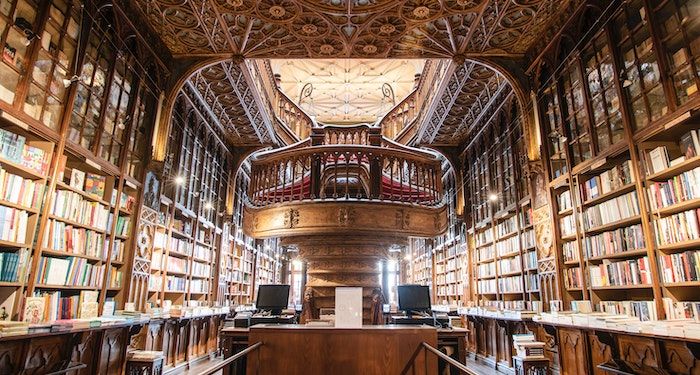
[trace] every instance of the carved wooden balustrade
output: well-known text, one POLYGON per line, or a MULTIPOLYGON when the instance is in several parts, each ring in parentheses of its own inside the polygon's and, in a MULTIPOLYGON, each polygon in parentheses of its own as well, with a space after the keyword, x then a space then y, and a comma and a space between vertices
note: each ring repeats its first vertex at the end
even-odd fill
POLYGON ((416 133, 416 126, 413 125, 420 122, 425 115, 429 112, 428 108, 433 99, 434 95, 439 92, 437 85, 441 82, 444 75, 446 74, 449 64, 449 60, 432 60, 427 62, 424 68, 419 81, 413 91, 386 114, 378 121, 379 126, 385 138, 397 141, 401 143, 406 143, 416 133))
POLYGON ((298 139, 304 139, 308 138, 315 122, 300 108, 280 90, 278 88, 276 91, 277 104, 275 114, 278 120, 284 124, 295 134, 298 139))
POLYGON ((399 103, 380 120, 381 129, 384 136, 391 139, 394 139, 417 118, 417 90, 414 90, 405 98, 399 103))
POLYGON ((377 146, 337 144, 295 148, 260 154, 252 159, 251 181, 248 196, 249 203, 258 208, 278 203, 311 200, 341 200, 345 199, 366 200, 378 200, 394 202, 404 202, 427 206, 437 206, 442 202, 441 168, 439 160, 433 155, 420 151, 410 151, 377 146))

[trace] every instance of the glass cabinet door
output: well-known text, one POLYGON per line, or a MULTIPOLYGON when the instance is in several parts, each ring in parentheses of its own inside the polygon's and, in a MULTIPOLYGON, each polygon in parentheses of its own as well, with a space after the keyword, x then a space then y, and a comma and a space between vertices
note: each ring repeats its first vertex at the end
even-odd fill
POLYGON ((26 61, 29 47, 37 38, 35 33, 37 17, 37 3, 29 0, 0 0, 0 41, 3 46, 3 52, 0 64, 0 100, 11 105, 14 101, 17 87, 21 76, 26 73, 26 61))
POLYGON ((71 82, 70 75, 75 71, 73 67, 78 40, 80 25, 80 6, 79 1, 53 0, 50 5, 48 17, 43 29, 36 38, 40 47, 32 69, 28 92, 23 105, 24 112, 38 120, 51 129, 58 129, 67 89, 71 82))

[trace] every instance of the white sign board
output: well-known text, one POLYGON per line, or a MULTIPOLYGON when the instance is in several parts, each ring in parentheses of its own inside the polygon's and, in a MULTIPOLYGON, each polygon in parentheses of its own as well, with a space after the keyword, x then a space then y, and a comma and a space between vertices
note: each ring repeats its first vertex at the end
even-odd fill
POLYGON ((335 328, 362 328, 362 287, 337 287, 335 291, 335 328))

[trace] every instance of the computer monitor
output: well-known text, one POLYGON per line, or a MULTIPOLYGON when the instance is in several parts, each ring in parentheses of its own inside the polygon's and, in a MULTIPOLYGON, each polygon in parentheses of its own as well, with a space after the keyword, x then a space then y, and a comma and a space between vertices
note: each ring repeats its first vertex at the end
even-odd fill
POLYGON ((429 290, 428 286, 418 285, 401 285, 397 287, 398 297, 399 309, 408 313, 413 312, 427 312, 431 311, 431 304, 429 290))
POLYGON ((270 310, 273 315, 280 315, 282 310, 286 309, 288 306, 288 302, 290 289, 290 285, 275 285, 270 284, 266 285, 260 285, 258 291, 256 303, 256 308, 259 310, 270 310))

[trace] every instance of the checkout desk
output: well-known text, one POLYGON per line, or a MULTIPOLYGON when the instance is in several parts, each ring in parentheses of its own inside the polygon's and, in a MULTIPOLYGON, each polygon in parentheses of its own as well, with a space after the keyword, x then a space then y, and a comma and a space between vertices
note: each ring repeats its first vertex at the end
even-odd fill
POLYGON ((290 325, 256 325, 249 328, 225 328, 221 330, 220 342, 225 358, 229 357, 244 349, 250 344, 262 342, 262 346, 228 369, 225 374, 235 375, 250 374, 396 374, 406 373, 417 374, 438 374, 438 359, 435 355, 426 353, 422 346, 423 342, 438 348, 449 346, 455 348, 455 355, 462 364, 466 361, 466 340, 467 330, 463 328, 442 329, 426 326, 397 326, 393 325, 375 326, 364 326, 360 328, 340 328, 320 326, 290 325))

